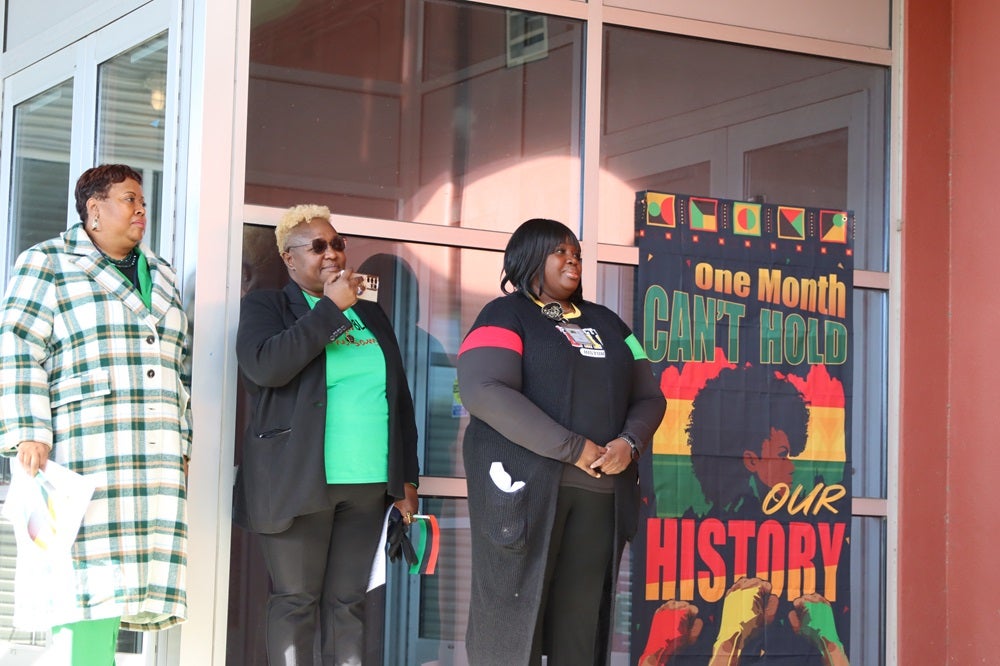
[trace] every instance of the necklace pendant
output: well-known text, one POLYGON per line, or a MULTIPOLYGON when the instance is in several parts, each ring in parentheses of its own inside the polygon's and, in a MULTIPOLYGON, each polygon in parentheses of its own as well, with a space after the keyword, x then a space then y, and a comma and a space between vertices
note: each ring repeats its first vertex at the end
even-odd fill
POLYGON ((542 313, 548 318, 553 321, 558 322, 562 321, 565 313, 561 305, 557 302, 552 302, 542 306, 542 313))

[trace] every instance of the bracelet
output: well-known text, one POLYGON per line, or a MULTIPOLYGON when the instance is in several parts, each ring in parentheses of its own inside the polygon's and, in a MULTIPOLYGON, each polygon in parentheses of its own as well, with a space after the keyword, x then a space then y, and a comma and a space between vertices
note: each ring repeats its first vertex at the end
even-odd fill
POLYGON ((633 461, 639 459, 641 452, 633 436, 627 432, 623 432, 618 435, 618 437, 626 442, 631 447, 631 457, 633 461))

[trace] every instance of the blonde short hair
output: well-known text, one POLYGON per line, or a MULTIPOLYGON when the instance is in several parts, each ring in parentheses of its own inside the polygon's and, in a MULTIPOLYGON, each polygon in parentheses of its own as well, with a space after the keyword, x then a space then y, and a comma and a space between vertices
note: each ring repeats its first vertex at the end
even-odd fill
POLYGON ((315 218, 321 218, 329 221, 331 213, 327 206, 312 204, 304 204, 295 206, 287 210, 281 217, 275 230, 276 243, 280 253, 285 251, 288 239, 293 229, 300 224, 307 223, 315 218))

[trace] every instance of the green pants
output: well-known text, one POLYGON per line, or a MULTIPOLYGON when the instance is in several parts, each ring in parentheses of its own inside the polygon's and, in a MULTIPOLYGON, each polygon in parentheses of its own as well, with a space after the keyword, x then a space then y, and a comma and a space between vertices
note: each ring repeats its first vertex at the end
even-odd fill
POLYGON ((89 620, 66 624, 53 627, 53 649, 70 657, 69 665, 74 666, 114 666, 117 641, 121 617, 103 619, 89 620))

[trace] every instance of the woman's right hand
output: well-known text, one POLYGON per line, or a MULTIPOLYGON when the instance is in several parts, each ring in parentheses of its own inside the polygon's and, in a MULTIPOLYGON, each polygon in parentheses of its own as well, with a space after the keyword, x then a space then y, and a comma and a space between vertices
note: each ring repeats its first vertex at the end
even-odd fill
POLYGON ((44 470, 50 453, 50 447, 46 444, 36 441, 22 441, 17 448, 17 458, 24 470, 28 473, 29 477, 33 478, 39 469, 44 470))
POLYGON ((591 464, 606 453, 607 449, 587 439, 582 453, 578 460, 573 464, 594 478, 600 478, 601 474, 599 470, 595 469, 591 469, 591 464))
POLYGON ((362 278, 354 276, 353 269, 348 268, 330 278, 324 285, 324 295, 333 300, 340 310, 343 311, 353 306, 359 300, 362 278))

